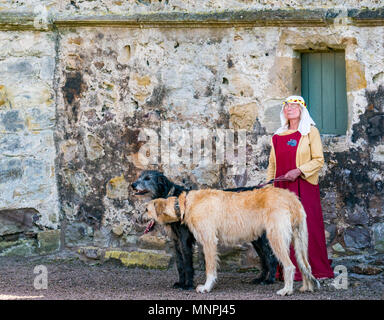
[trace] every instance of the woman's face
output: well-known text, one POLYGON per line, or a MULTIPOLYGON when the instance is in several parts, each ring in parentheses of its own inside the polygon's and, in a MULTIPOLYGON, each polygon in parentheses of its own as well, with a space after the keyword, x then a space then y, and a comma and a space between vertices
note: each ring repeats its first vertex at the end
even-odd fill
POLYGON ((300 119, 301 113, 301 108, 300 104, 296 103, 286 103, 284 107, 284 113, 285 117, 287 120, 291 120, 300 119))

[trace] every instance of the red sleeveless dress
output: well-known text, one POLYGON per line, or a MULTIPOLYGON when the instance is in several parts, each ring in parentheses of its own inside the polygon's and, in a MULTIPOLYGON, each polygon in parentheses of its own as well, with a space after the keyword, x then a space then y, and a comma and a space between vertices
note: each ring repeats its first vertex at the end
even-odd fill
MULTIPOLYGON (((277 187, 287 189, 295 193, 299 198, 306 212, 307 217, 308 239, 308 252, 309 262, 311 266, 313 275, 317 278, 333 278, 334 274, 330 264, 330 260, 328 260, 326 244, 323 217, 320 200, 319 186, 310 183, 300 177, 293 182, 275 182, 273 186, 277 187)), ((300 131, 295 132, 284 136, 274 135, 272 139, 275 152, 276 164, 276 177, 286 174, 289 171, 297 168, 296 163, 296 154, 301 135, 300 131)), ((290 257, 296 268, 294 281, 302 281, 302 277, 297 265, 293 246, 291 244, 290 253, 290 257)), ((281 266, 278 266, 276 277, 281 279, 283 274, 281 266)))

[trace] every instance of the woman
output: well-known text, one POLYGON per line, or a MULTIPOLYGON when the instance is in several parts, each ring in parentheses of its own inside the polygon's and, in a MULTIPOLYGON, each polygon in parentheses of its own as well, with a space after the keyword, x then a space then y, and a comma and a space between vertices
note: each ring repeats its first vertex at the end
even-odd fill
MULTIPOLYGON (((288 189, 295 193, 301 201, 307 214, 308 238, 308 253, 313 275, 317 278, 333 278, 334 274, 327 256, 325 234, 318 182, 318 173, 324 163, 322 145, 319 132, 310 116, 303 98, 299 96, 290 96, 285 100, 280 114, 281 126, 275 133, 272 138, 272 145, 267 173, 268 177, 267 181, 276 177, 282 176, 289 181, 279 182, 275 182, 273 186, 288 189)), ((290 258, 296 267, 295 281, 302 281, 301 274, 297 266, 293 246, 291 246, 290 258)), ((279 266, 276 276, 281 278, 282 273, 279 266)))

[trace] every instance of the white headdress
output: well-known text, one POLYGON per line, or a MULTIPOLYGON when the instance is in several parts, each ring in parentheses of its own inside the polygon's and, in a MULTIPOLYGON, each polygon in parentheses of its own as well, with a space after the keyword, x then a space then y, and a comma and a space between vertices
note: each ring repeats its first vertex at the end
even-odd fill
POLYGON ((307 106, 304 100, 301 96, 288 96, 290 97, 286 98, 283 104, 280 114, 281 126, 275 133, 275 134, 279 134, 288 130, 288 121, 285 117, 284 112, 284 105, 287 103, 296 103, 300 104, 301 108, 301 112, 300 121, 298 128, 298 130, 301 134, 302 135, 307 135, 310 131, 310 127, 311 125, 315 125, 315 123, 311 117, 307 109, 307 106))

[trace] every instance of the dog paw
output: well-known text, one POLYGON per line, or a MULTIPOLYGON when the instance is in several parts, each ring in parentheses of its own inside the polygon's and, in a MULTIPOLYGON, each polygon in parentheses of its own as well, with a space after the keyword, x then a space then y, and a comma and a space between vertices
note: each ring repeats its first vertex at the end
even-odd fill
POLYGON ((265 278, 263 277, 261 278, 257 278, 253 279, 251 283, 254 284, 263 284, 265 280, 265 278))
POLYGON ((302 285, 304 286, 300 287, 299 291, 302 292, 308 292, 306 291, 310 292, 314 292, 313 286, 312 288, 311 286, 309 287, 302 285))
POLYGON ((173 285, 173 288, 176 289, 184 289, 185 284, 184 286, 184 284, 179 282, 175 282, 173 285))
POLYGON ((204 286, 206 285, 198 285, 196 289, 196 292, 201 293, 207 293, 211 290, 209 290, 204 286))
POLYGON ((284 288, 282 289, 278 291, 277 290, 277 294, 282 296, 291 295, 293 292, 293 290, 284 289, 284 288))
POLYGON ((262 283, 267 285, 271 284, 274 284, 275 283, 275 279, 274 278, 272 279, 267 279, 262 283))
POLYGON ((187 285, 186 283, 185 287, 184 285, 182 289, 185 290, 194 290, 194 285, 187 285))
POLYGON ((257 278, 256 278, 250 283, 255 284, 265 285, 274 284, 275 282, 275 280, 273 279, 257 278))

